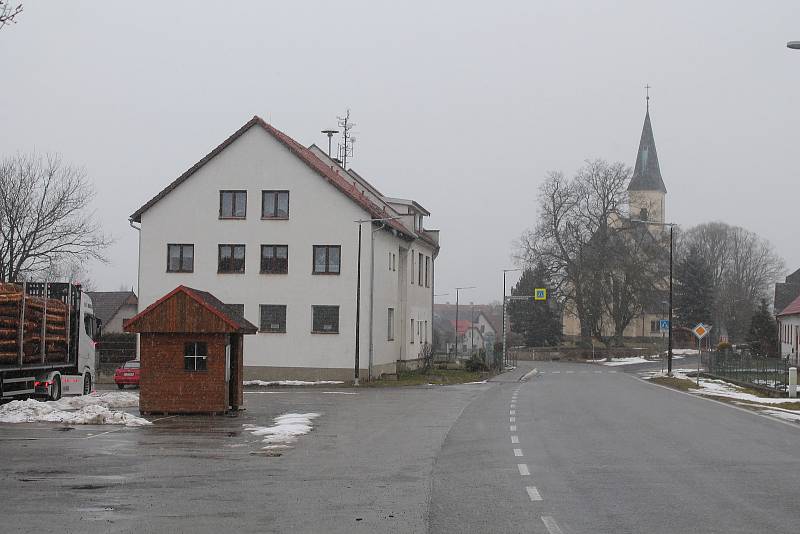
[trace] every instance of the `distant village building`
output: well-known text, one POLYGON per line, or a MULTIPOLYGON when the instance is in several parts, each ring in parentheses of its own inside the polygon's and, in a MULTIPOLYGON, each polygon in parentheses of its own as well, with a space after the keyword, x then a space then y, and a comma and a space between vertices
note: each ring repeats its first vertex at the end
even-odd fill
POLYGON ((124 291, 102 292, 95 291, 87 293, 92 300, 93 308, 96 317, 102 321, 102 329, 103 333, 123 333, 123 321, 133 317, 137 312, 138 300, 136 294, 132 291, 124 291))
MULTIPOLYGON (((455 305, 447 304, 434 304, 434 310, 435 323, 441 331, 442 335, 447 337, 447 333, 450 332, 450 338, 455 334, 458 344, 459 354, 465 354, 482 349, 489 353, 492 351, 494 343, 501 340, 502 324, 502 315, 501 306, 464 304, 459 306, 457 323, 455 305)), ((437 348, 448 352, 455 352, 455 341, 450 339, 446 346, 437 348)))
POLYGON ((800 294, 795 299, 786 306, 782 311, 777 314, 778 328, 781 350, 781 355, 789 360, 796 365, 800 362, 800 294))
MULTIPOLYGON (((666 197, 667 191, 661 174, 648 107, 645 117, 635 164, 633 174, 627 189, 629 197, 629 214, 631 219, 643 220, 664 223, 666 214, 666 197)), ((660 321, 669 317, 668 291, 663 290, 656 293, 646 305, 644 311, 632 320, 624 331, 624 338, 655 338, 664 337, 666 333, 660 329, 660 321)), ((580 321, 572 309, 565 307, 563 317, 563 332, 565 336, 577 337, 581 335, 580 321)), ((653 236, 661 236, 665 231, 663 226, 651 225, 647 228, 653 236)), ((613 335, 613 325, 609 324, 607 336, 613 335)))
POLYGON ((249 379, 353 379, 356 347, 356 301, 360 227, 361 233, 359 352, 360 377, 396 372, 398 360, 407 368, 419 363, 432 338, 435 261, 439 251, 439 231, 424 228, 429 212, 415 201, 385 196, 356 172, 344 168, 314 145, 307 148, 256 116, 130 216, 133 223, 140 223, 140 310, 181 284, 211 292, 259 327, 258 334, 244 338, 244 378, 249 379))

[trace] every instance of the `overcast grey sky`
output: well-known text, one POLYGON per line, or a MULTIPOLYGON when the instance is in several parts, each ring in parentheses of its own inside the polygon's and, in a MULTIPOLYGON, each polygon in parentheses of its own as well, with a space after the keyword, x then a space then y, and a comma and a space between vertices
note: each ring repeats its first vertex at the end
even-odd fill
POLYGON ((91 275, 99 289, 113 290, 136 282, 137 236, 126 221, 131 213, 257 113, 305 145, 326 142, 319 130, 335 125, 336 115, 351 107, 358 142, 352 166, 388 195, 415 199, 433 213, 427 226, 441 229, 442 250, 437 262, 437 293, 451 293, 436 300, 454 301, 453 286, 476 285, 461 301, 500 300, 503 268, 512 266, 512 242, 535 220, 535 191, 548 170, 575 171, 587 157, 633 164, 644 115, 644 84, 652 85, 651 115, 667 196, 667 219, 686 226, 717 219, 745 227, 769 239, 792 271, 800 266, 798 231, 798 120, 800 116, 800 52, 786 49, 786 41, 800 38, 800 2, 663 1, 365 2, 162 2, 52 1, 28 0, 17 24, 0 30, 0 144, 2 156, 19 151, 59 151, 68 162, 83 165, 97 187, 96 213, 115 240, 108 265, 92 265, 91 275))

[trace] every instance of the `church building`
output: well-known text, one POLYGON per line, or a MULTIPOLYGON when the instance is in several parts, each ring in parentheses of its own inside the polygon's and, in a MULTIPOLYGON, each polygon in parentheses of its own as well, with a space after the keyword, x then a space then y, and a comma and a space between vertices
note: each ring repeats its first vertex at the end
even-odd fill
MULTIPOLYGON (((649 95, 646 102, 648 103, 632 177, 627 188, 630 219, 659 223, 649 226, 650 233, 657 235, 665 231, 666 199, 667 191, 661 173, 649 112, 649 95)), ((666 290, 662 297, 658 295, 645 309, 643 313, 633 319, 624 331, 624 338, 661 338, 666 336, 666 332, 661 332, 660 321, 668 318, 669 311, 666 290)), ((580 323, 576 315, 566 310, 563 317, 563 332, 565 337, 580 337, 580 323)), ((613 326, 609 326, 612 330, 608 334, 613 335, 613 326)))

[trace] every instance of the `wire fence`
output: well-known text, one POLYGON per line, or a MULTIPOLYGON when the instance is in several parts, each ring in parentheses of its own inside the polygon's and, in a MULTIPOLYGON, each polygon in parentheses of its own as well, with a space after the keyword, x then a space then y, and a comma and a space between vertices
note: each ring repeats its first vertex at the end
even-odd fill
POLYGON ((778 358, 764 358, 726 353, 713 352, 704 354, 704 358, 709 374, 721 378, 726 379, 761 388, 767 388, 775 391, 786 392, 788 387, 788 371, 789 365, 786 360, 778 358))

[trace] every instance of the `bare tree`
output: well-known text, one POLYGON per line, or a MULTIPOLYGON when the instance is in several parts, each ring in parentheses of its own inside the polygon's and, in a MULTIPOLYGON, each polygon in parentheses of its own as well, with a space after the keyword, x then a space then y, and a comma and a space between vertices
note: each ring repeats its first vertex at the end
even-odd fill
POLYGON ((16 6, 12 6, 7 0, 0 0, 0 29, 7 24, 16 23, 16 17, 22 13, 23 9, 22 4, 17 4, 16 6))
POLYGON ((91 259, 105 262, 104 252, 112 240, 103 234, 90 208, 94 190, 83 171, 75 167, 63 164, 58 155, 20 154, 0 161, 0 281, 12 281, 35 278, 49 271, 63 271, 70 264, 80 265, 91 259))
POLYGON ((577 315, 581 326, 581 336, 587 339, 591 336, 599 337, 608 343, 605 333, 610 330, 615 332, 615 338, 620 339, 625 328, 641 309, 644 301, 643 288, 651 289, 654 282, 652 269, 643 267, 643 261, 638 255, 647 248, 647 242, 633 236, 623 235, 625 229, 621 226, 627 205, 626 187, 630 176, 630 169, 621 163, 609 163, 599 159, 587 162, 570 181, 562 173, 552 172, 539 190, 539 219, 534 229, 525 232, 518 242, 518 260, 530 266, 541 262, 545 265, 563 304, 577 315))
POLYGON ((784 262, 777 254, 770 243, 756 234, 743 228, 719 222, 711 222, 694 227, 681 236, 679 249, 682 256, 690 248, 697 250, 711 273, 714 294, 712 316, 715 323, 726 329, 731 340, 739 341, 744 339, 752 317, 762 299, 770 299, 770 289, 784 272, 784 262))

